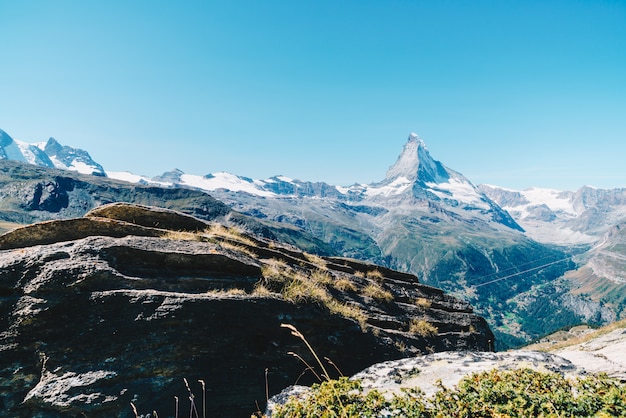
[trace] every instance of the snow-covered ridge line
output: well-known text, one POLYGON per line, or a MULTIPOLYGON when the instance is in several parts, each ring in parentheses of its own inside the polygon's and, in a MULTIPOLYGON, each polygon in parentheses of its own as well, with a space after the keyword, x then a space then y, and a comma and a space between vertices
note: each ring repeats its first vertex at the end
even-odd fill
POLYGON ((7 133, 0 129, 0 159, 8 159, 51 168, 55 168, 74 171, 86 174, 100 176, 106 176, 105 172, 102 166, 91 159, 88 153, 83 150, 61 145, 54 138, 50 138, 47 142, 39 142, 32 144, 11 138, 7 133))

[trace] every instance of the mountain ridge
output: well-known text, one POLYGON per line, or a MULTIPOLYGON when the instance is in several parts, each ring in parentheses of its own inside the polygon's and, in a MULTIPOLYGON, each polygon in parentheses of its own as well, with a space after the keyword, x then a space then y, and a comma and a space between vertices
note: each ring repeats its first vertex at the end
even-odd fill
MULTIPOLYGON (((562 327, 574 325, 579 322, 602 323, 623 314, 620 300, 608 312, 606 295, 575 292, 584 284, 564 274, 586 263, 582 255, 611 227, 602 216, 612 211, 610 222, 619 219, 626 206, 620 192, 589 189, 582 192, 555 192, 558 199, 552 198, 563 206, 565 197, 572 200, 568 205, 580 212, 559 211, 529 194, 485 186, 475 186, 464 176, 432 158, 423 140, 411 133, 398 159, 381 182, 343 187, 276 176, 263 181, 221 172, 201 176, 188 174, 176 169, 153 178, 124 173, 108 173, 111 180, 124 180, 141 187, 172 189, 193 189, 210 195, 245 216, 294 228, 326 245, 329 252, 378 264, 417 275, 424 283, 442 288, 472 303, 480 314, 488 318, 500 341, 506 345, 517 345, 562 327), (565 222, 576 223, 570 229, 586 238, 565 246, 555 238, 562 223, 554 222, 567 215, 565 222), (604 192, 612 194, 616 208, 602 206, 604 192), (520 216, 524 211, 506 211, 516 205, 526 205, 531 216, 520 216), (533 233, 546 228, 547 243, 534 239, 533 233)), ((48 185, 39 186, 45 195, 48 185)))
POLYGON ((58 141, 51 137, 48 141, 31 144, 14 139, 0 128, 0 159, 18 161, 50 168, 55 168, 79 172, 96 176, 107 177, 104 168, 93 160, 88 153, 84 150, 62 145, 58 141))

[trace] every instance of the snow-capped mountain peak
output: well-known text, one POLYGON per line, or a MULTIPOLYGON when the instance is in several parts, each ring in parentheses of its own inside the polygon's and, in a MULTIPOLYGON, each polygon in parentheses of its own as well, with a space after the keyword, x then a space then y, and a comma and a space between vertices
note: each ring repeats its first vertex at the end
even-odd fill
POLYGON ((0 129, 0 159, 14 160, 27 163, 49 167, 54 167, 54 165, 49 157, 41 150, 36 146, 22 141, 16 140, 11 137, 4 131, 0 129))
POLYGON ((105 176, 104 168, 93 160, 87 152, 83 150, 62 145, 53 138, 49 138, 42 149, 49 157, 56 168, 66 169, 92 175, 105 176))
POLYGON ((400 155, 394 165, 390 167, 386 174, 385 183, 391 183, 400 178, 406 178, 409 182, 432 183, 438 183, 447 182, 450 177, 448 170, 438 161, 435 161, 431 156, 423 140, 416 133, 411 133, 400 155))
POLYGON ((41 166, 76 171, 84 174, 88 174, 100 176, 106 176, 105 172, 102 166, 94 161, 85 150, 64 146, 57 142, 54 138, 50 138, 47 142, 40 142, 32 144, 13 139, 4 131, 0 129, 0 159, 5 159, 18 161, 41 166))

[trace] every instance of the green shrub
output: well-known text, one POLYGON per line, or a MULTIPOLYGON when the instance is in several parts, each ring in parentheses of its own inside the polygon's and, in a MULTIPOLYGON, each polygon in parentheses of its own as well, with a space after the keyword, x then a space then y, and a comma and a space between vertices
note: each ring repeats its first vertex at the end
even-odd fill
POLYGON ((331 380, 318 384, 313 385, 311 395, 300 401, 290 401, 276 410, 271 416, 276 418, 317 417, 321 418, 332 417, 375 417, 387 407, 388 403, 379 392, 374 391, 364 394, 360 381, 350 380, 346 377, 342 377, 337 380, 331 380))
POLYGON ((408 389, 388 400, 376 390, 365 392, 359 382, 342 378, 313 386, 312 394, 302 400, 293 399, 277 409, 273 416, 280 418, 319 417, 422 417, 426 418, 469 417, 499 418, 508 417, 607 417, 626 416, 626 385, 602 375, 570 380, 557 373, 541 372, 529 369, 502 371, 494 370, 473 374, 462 379, 455 390, 441 386, 433 396, 427 397, 418 389, 408 389))

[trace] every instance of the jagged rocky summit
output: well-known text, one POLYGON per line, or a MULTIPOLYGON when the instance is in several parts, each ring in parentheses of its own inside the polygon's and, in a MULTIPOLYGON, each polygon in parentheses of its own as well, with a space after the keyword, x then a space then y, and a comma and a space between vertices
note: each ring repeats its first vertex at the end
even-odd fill
POLYGON ((49 138, 47 142, 43 142, 32 144, 14 139, 4 131, 0 129, 0 159, 5 160, 13 160, 46 167, 75 171, 86 174, 105 177, 106 175, 104 168, 92 159, 88 153, 84 150, 62 145, 58 141, 53 138, 49 138))
POLYGON ((474 314, 469 304, 419 282, 415 276, 346 258, 316 256, 276 242, 250 235, 170 210, 118 203, 95 208, 83 217, 39 223, 19 228, 0 237, 0 411, 11 417, 133 416, 130 401, 144 414, 156 409, 160 416, 174 415, 174 396, 181 400, 181 415, 188 395, 182 379, 186 378, 200 400, 199 379, 205 381, 208 416, 246 416, 265 404, 265 370, 271 396, 294 382, 313 382, 312 376, 290 351, 315 364, 303 343, 280 324, 295 325, 320 355, 328 357, 347 375, 376 363, 419 354, 452 350, 491 350, 494 338, 484 319, 474 314))

